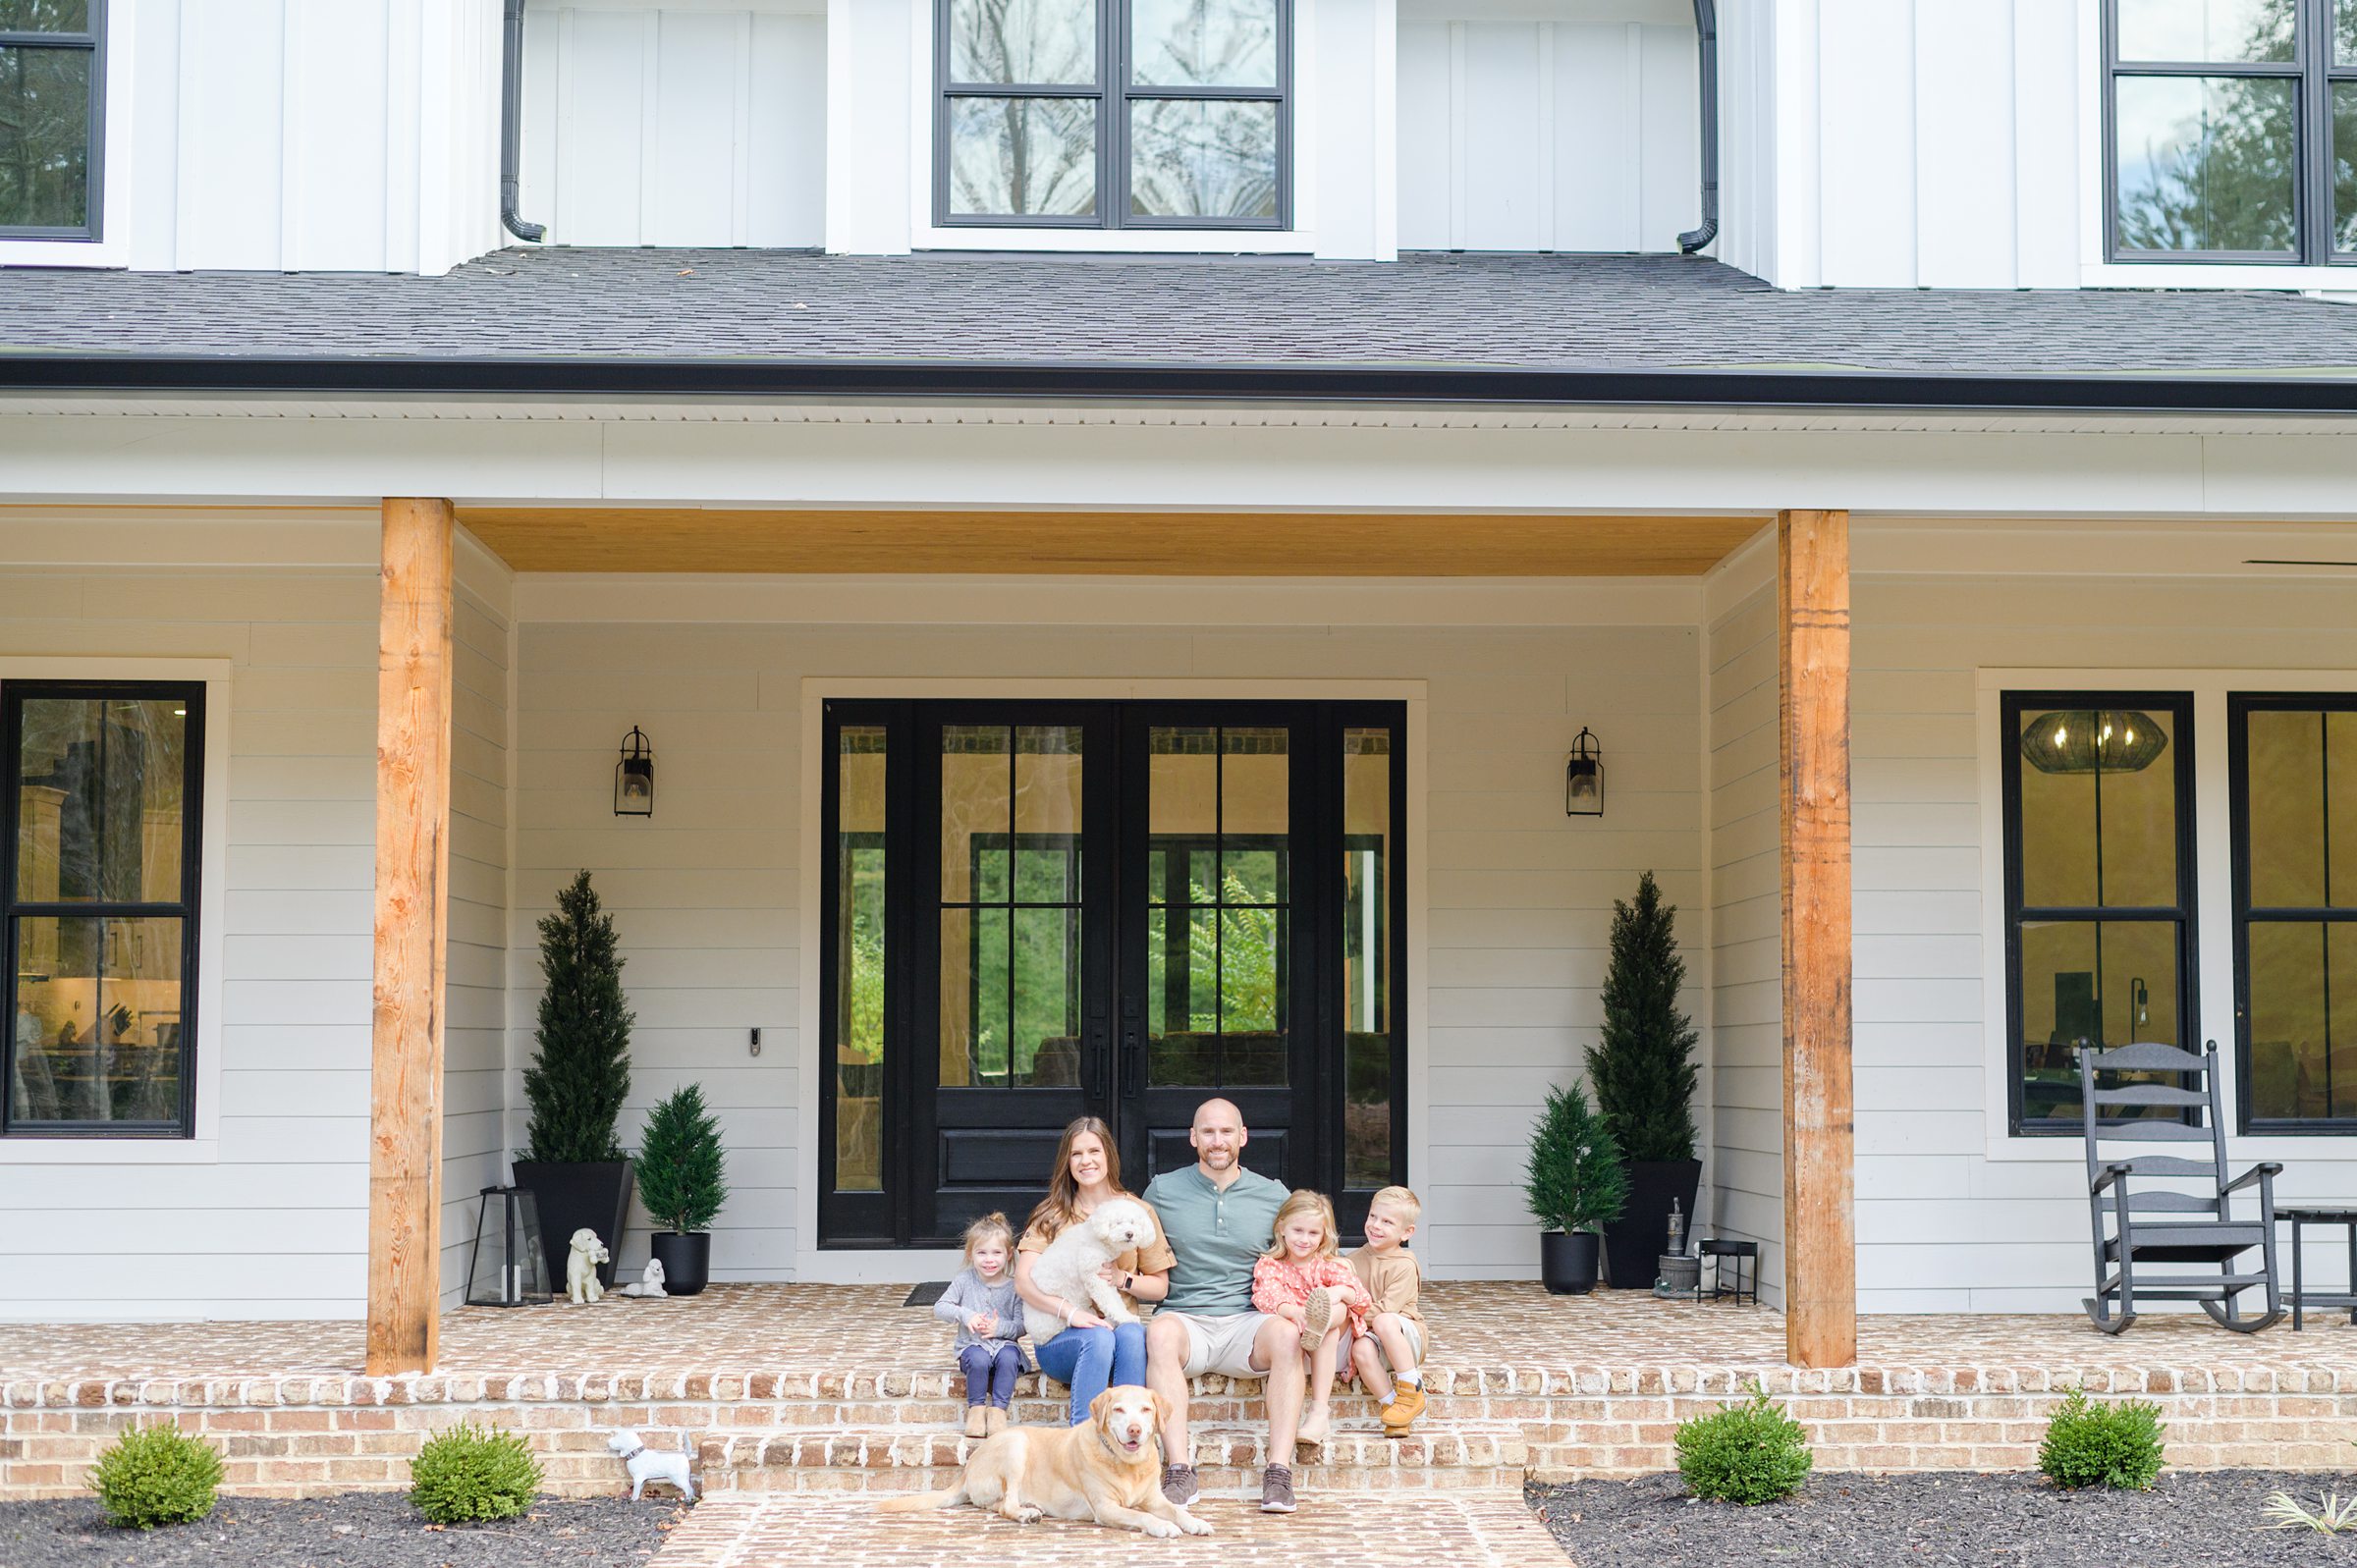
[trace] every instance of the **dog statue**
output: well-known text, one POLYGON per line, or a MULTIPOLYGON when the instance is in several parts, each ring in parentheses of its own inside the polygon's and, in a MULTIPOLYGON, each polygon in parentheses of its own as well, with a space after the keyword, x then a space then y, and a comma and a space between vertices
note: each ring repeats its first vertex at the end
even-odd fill
MULTIPOLYGON (((1035 1259, 1031 1280, 1039 1290, 1076 1305, 1085 1300, 1111 1325, 1140 1321, 1115 1287, 1100 1276, 1099 1270, 1122 1253, 1148 1243, 1158 1234, 1150 1211, 1137 1200, 1119 1198, 1100 1203, 1085 1218, 1063 1229, 1035 1259)), ((1024 1304, 1026 1329, 1035 1344, 1045 1342, 1067 1326, 1058 1315, 1024 1304)))
POLYGON ((685 1451, 659 1451, 646 1448, 636 1432, 617 1431, 609 1439, 609 1448, 623 1459, 633 1484, 630 1494, 632 1501, 640 1500, 647 1482, 667 1482, 679 1489, 687 1501, 696 1500, 696 1490, 689 1473, 689 1458, 685 1451))
POLYGON ((651 1258, 646 1263, 640 1281, 621 1286, 617 1293, 625 1297, 651 1298, 666 1296, 664 1268, 659 1259, 651 1258))
POLYGON ((567 1296, 573 1304, 590 1304, 599 1301, 605 1292, 598 1278, 597 1266, 610 1260, 610 1253, 591 1228, 582 1227, 576 1230, 571 1239, 571 1249, 567 1267, 567 1296))

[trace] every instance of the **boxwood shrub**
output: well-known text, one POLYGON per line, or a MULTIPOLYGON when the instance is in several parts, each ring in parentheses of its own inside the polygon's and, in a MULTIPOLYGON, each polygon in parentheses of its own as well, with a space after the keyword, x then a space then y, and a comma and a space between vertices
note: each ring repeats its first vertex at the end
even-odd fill
POLYGON ((1786 1498, 1798 1489, 1814 1464, 1804 1430, 1755 1382, 1749 1399, 1684 1422, 1674 1434, 1680 1474, 1693 1496, 1751 1505, 1786 1498))
POLYGON ((2103 1405, 2090 1400, 2084 1389, 2073 1389, 2054 1414, 2039 1452, 2039 1468, 2059 1487, 2072 1488, 2092 1487, 2141 1490, 2150 1488, 2164 1465, 2163 1425, 2158 1404, 2134 1400, 2103 1405))
POLYGON ((542 1479, 542 1470, 517 1433, 464 1422, 428 1439, 411 1465, 411 1500, 431 1523, 449 1524, 515 1518, 529 1507, 542 1479))
POLYGON ((212 1514, 223 1467, 218 1451, 204 1439, 162 1424, 125 1430, 99 1456, 87 1478, 110 1525, 148 1531, 161 1525, 196 1522, 212 1514))

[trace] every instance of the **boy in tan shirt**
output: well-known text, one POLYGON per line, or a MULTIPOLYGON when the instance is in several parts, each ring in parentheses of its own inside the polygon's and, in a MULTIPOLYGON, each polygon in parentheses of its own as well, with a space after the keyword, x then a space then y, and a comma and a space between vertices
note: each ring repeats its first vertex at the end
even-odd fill
POLYGON ((1365 1245, 1348 1256, 1348 1264, 1375 1300, 1367 1334, 1356 1339, 1350 1361, 1361 1382, 1381 1406, 1382 1429, 1387 1437, 1404 1437, 1425 1405, 1420 1369, 1426 1345, 1426 1327, 1418 1310, 1419 1267, 1415 1257, 1402 1246, 1415 1232, 1421 1206, 1414 1192, 1402 1186, 1389 1186, 1375 1193, 1364 1228, 1365 1245))

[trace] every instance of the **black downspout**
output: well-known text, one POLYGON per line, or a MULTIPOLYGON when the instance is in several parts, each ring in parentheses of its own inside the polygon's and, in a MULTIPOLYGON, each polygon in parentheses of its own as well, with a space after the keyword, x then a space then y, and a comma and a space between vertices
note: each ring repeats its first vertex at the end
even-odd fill
MULTIPOLYGON (((1719 232, 1719 98, 1715 0, 1693 0, 1699 46, 1700 83, 1702 223, 1698 229, 1677 236, 1681 252, 1692 255, 1711 243, 1719 232)), ((521 0, 511 0, 511 6, 520 6, 521 0)))
MULTIPOLYGON (((501 219, 506 230, 520 240, 536 243, 544 237, 545 226, 524 221, 519 216, 520 194, 521 94, 524 0, 505 0, 503 42, 503 90, 501 135, 501 219)), ((1710 0, 1697 0, 1698 5, 1708 4, 1710 0)))

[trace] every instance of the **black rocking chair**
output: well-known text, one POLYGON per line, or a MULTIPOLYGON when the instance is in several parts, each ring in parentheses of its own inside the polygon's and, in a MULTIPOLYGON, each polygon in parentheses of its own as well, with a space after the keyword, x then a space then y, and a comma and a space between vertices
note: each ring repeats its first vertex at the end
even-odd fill
POLYGON ((2082 1050, 2079 1057, 2097 1293, 2083 1304, 2096 1328, 2115 1335, 2135 1321, 2138 1299, 2194 1300, 2220 1325, 2245 1334, 2266 1328, 2283 1317, 2276 1267, 2273 1182, 2281 1165, 2264 1162, 2228 1181, 2215 1041, 2199 1055, 2165 1044, 2133 1044, 2110 1051, 2082 1050), (2204 1158, 2149 1153, 2124 1157, 2106 1146, 2157 1141, 2209 1145, 2204 1158), (2252 1219, 2233 1218, 2229 1196, 2256 1183, 2259 1214, 2252 1219), (2219 1273, 2142 1273, 2150 1265, 2214 1265, 2219 1273), (2237 1298, 2252 1289, 2264 1289, 2265 1313, 2240 1312, 2237 1298), (2117 1074, 2175 1074, 2183 1088, 2150 1081, 2116 1082, 2117 1074), (2235 1272, 2235 1259, 2259 1248, 2259 1272, 2235 1272), (2142 1115, 2150 1108, 2168 1108, 2178 1115, 2142 1115), (2183 1118, 2191 1110, 2207 1121, 2183 1118))

